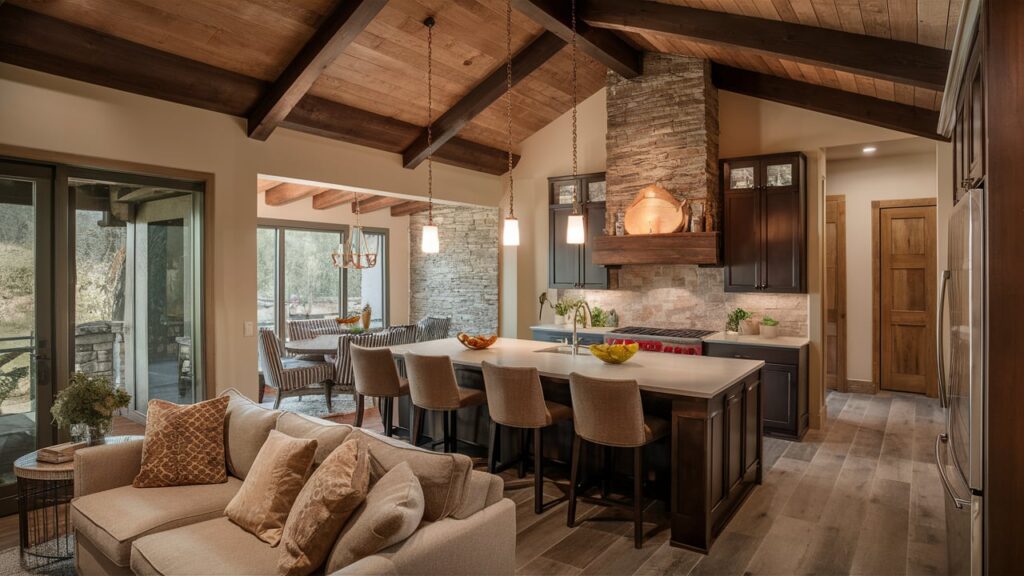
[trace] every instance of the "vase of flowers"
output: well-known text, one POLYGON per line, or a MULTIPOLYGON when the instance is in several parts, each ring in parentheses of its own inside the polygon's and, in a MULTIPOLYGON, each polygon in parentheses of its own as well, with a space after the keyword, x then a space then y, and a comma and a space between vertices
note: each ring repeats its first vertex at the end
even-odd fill
POLYGON ((112 386, 108 378, 80 373, 74 373, 71 378, 68 385, 58 394, 51 411, 55 422, 58 426, 69 430, 76 429, 85 432, 89 445, 100 444, 111 429, 114 413, 118 410, 128 407, 132 397, 123 389, 112 386))

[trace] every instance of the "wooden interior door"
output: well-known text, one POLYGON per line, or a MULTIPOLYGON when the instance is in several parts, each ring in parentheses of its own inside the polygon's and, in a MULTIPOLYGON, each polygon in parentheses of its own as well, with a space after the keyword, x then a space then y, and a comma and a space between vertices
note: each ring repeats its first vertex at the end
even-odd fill
POLYGON ((880 306, 877 353, 879 360, 879 385, 881 389, 936 395, 935 355, 936 257, 935 205, 933 200, 926 206, 920 201, 877 202, 877 267, 879 282, 878 302, 880 306))
POLYGON ((846 278, 845 203, 845 195, 826 196, 825 246, 826 256, 825 291, 826 305, 825 366, 826 388, 843 392, 847 391, 846 365, 847 353, 846 312, 846 296, 847 282, 846 278))

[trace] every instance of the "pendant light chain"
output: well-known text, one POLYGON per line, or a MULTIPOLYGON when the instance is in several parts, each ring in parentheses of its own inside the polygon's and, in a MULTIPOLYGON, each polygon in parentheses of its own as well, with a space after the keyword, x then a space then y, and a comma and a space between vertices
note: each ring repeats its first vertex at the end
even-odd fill
POLYGON ((427 27, 428 50, 427 51, 427 81, 428 103, 427 126, 427 148, 431 151, 427 158, 428 182, 428 224, 433 226, 432 213, 432 104, 432 30, 434 23, 433 18, 428 18, 425 23, 427 27))
POLYGON ((509 218, 514 218, 514 201, 513 162, 512 117, 512 88, 513 84, 512 73, 512 7, 511 0, 507 0, 506 13, 506 28, 507 52, 506 75, 506 88, 507 134, 508 154, 507 163, 510 198, 509 211, 509 218))
MULTIPOLYGON (((572 30, 571 41, 571 56, 572 62, 571 79, 572 101, 572 175, 574 179, 578 176, 577 113, 577 31, 576 0, 572 0, 571 5, 571 26, 572 30)), ((578 201, 578 186, 574 184, 574 192, 573 196, 574 210, 575 212, 578 201)))

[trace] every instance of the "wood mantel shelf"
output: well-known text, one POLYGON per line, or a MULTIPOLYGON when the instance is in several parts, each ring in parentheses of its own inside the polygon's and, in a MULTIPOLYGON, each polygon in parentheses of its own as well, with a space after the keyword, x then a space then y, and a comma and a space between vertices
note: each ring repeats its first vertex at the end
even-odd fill
POLYGON ((593 263, 608 266, 644 264, 692 264, 715 265, 720 263, 718 251, 719 241, 719 232, 676 233, 646 235, 602 236, 596 238, 593 253, 593 263))

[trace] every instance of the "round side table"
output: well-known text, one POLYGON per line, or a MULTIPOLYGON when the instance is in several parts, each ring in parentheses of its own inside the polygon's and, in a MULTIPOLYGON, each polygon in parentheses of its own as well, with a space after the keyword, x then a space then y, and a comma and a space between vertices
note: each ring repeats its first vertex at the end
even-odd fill
MULTIPOLYGON (((74 494, 73 478, 74 472, 73 460, 58 465, 38 461, 36 452, 31 452, 17 459, 14 464, 14 471, 17 478, 21 562, 24 567, 33 568, 74 557, 74 539, 70 524, 70 502, 74 494)), ((142 439, 142 436, 111 436, 104 439, 103 444, 115 444, 142 439)))

